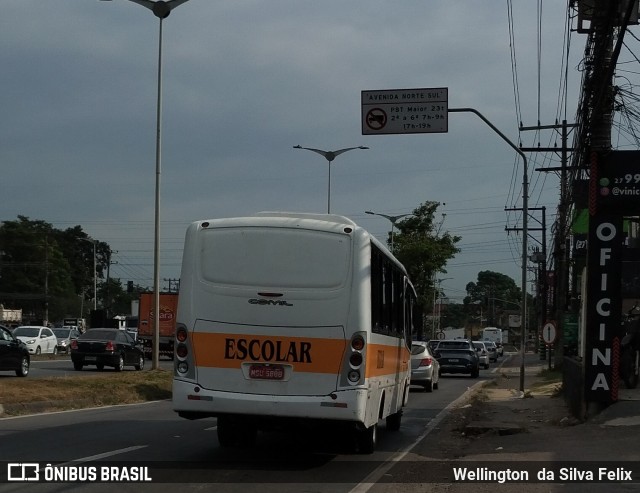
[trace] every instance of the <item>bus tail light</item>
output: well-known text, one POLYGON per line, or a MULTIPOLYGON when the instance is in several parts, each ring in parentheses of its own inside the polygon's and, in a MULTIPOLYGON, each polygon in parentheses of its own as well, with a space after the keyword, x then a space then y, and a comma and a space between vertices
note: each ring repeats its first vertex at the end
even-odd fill
POLYGON ((180 377, 195 378, 195 374, 193 370, 194 366, 192 361, 191 348, 188 331, 184 325, 179 324, 176 330, 175 337, 176 341, 175 348, 175 356, 174 375, 180 377))
POLYGON ((364 348, 365 344, 364 339, 362 336, 358 335, 352 338, 351 345, 352 349, 356 351, 362 351, 364 348))
POLYGON ((178 358, 185 359, 188 354, 188 350, 186 345, 181 343, 177 345, 176 350, 176 354, 178 358))
POLYGON ((366 333, 362 332, 358 332, 352 336, 348 347, 346 357, 343 363, 342 384, 350 386, 356 385, 360 385, 364 383, 364 369, 366 358, 366 333))
POLYGON ((363 361, 363 358, 361 353, 352 353, 349 359, 350 364, 354 367, 360 367, 363 361))
POLYGON ((182 327, 176 331, 176 338, 179 343, 181 342, 185 342, 187 340, 188 334, 186 329, 182 327))

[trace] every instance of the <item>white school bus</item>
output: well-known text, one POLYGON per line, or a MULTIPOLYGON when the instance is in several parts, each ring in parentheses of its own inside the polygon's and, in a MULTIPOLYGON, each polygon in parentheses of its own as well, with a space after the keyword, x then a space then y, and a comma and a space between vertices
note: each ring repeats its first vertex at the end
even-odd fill
POLYGON ((255 442, 257 429, 317 420, 327 424, 347 424, 354 434, 356 447, 361 453, 371 453, 376 446, 378 421, 385 420, 387 429, 399 430, 403 408, 407 403, 410 381, 410 354, 413 313, 416 296, 405 270, 380 241, 346 217, 322 214, 262 213, 255 216, 197 221, 188 227, 184 248, 176 333, 173 408, 180 416, 189 419, 217 417, 218 440, 222 446, 255 442))

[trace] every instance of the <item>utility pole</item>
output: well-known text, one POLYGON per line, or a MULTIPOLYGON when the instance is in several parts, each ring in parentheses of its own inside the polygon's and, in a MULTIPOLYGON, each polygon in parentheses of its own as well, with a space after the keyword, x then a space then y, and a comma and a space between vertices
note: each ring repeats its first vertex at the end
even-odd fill
MULTIPOLYGON (((562 339, 564 314, 568 306, 569 253, 570 249, 567 243, 569 236, 568 226, 569 222, 568 218, 570 209, 570 191, 568 185, 568 154, 580 150, 574 147, 568 148, 568 141, 569 129, 578 127, 578 124, 569 124, 564 119, 561 124, 531 126, 527 127, 521 126, 519 131, 536 131, 549 129, 561 131, 561 147, 525 147, 521 146, 521 150, 528 152, 560 152, 561 158, 561 167, 554 167, 536 168, 536 171, 547 172, 560 172, 560 199, 558 207, 558 215, 555 230, 553 254, 555 271, 554 311, 553 315, 558 328, 555 346, 556 367, 560 367, 563 356, 563 344, 562 339)), ((545 288, 545 306, 548 289, 548 278, 546 274, 546 238, 543 242, 545 259, 545 276, 542 280, 545 288)))
MULTIPOLYGON (((627 27, 634 11, 638 9, 637 1, 615 2, 596 1, 591 3, 577 2, 578 14, 590 22, 588 30, 578 31, 588 33, 584 59, 585 72, 577 117, 581 124, 575 137, 580 150, 574 157, 572 170, 576 179, 581 179, 585 176, 584 163, 589 163, 589 231, 587 252, 586 291, 581 298, 586 313, 581 352, 583 363, 584 386, 580 395, 582 412, 586 414, 586 409, 591 405, 606 405, 617 400, 618 385, 616 360, 617 340, 616 334, 619 323, 621 297, 620 286, 615 283, 603 284, 602 279, 619 266, 620 259, 618 251, 605 265, 601 260, 600 253, 605 243, 602 236, 596 234, 602 226, 608 228, 618 237, 622 228, 621 217, 599 210, 598 191, 598 179, 606 154, 612 149, 611 140, 612 117, 614 108, 613 76, 627 27), (607 311, 602 316, 595 306, 599 298, 606 289, 608 304, 607 311), (596 355, 604 351, 614 354, 613 358, 602 361, 596 355), (615 48, 613 41, 617 33, 615 48)), ((620 245, 619 238, 609 237, 615 245, 620 245)))
MULTIPOLYGON (((532 239, 541 245, 542 249, 541 258, 536 262, 542 265, 542 267, 539 266, 538 273, 541 269, 546 275, 546 260, 547 256, 546 239, 546 207, 529 207, 528 211, 542 211, 542 219, 541 221, 532 216, 530 217, 541 225, 538 227, 528 227, 527 231, 542 231, 542 239, 541 241, 531 236, 532 239)), ((546 315, 546 309, 547 287, 546 282, 542 282, 543 290, 537 289, 536 292, 542 301, 543 310, 541 315, 544 319, 546 315)), ((511 231, 522 232, 526 234, 522 228, 509 227, 505 227, 505 231, 509 232, 511 231)), ((523 211, 523 208, 505 208, 505 211, 523 211)), ((524 320, 522 320, 523 330, 526 325, 524 320)), ((539 325, 537 332, 541 331, 542 325, 539 325)), ((537 283, 538 289, 540 285, 537 283)))

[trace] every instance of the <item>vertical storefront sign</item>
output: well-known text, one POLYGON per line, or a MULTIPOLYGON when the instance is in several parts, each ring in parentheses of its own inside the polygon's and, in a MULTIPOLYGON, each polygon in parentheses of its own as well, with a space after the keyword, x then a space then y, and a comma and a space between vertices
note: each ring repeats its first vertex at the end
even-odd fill
POLYGON ((620 330, 622 299, 621 301, 621 275, 622 247, 624 239, 621 215, 598 212, 590 217, 587 260, 588 268, 587 295, 587 314, 585 340, 586 345, 585 362, 585 397, 587 401, 609 403, 617 401, 618 384, 617 379, 617 349, 613 343, 620 330))

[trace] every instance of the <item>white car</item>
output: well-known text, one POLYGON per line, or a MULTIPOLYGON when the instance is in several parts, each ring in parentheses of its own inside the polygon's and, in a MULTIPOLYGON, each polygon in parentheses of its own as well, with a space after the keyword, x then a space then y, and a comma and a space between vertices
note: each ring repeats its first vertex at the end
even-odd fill
POLYGON ((37 355, 46 353, 57 354, 57 338, 50 328, 42 326, 19 326, 13 332, 13 336, 25 343, 30 354, 34 354, 37 355))
POLYGON ((488 349, 484 341, 472 341, 474 347, 477 352, 479 360, 479 364, 487 370, 490 366, 490 357, 488 349))

